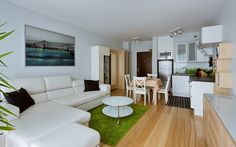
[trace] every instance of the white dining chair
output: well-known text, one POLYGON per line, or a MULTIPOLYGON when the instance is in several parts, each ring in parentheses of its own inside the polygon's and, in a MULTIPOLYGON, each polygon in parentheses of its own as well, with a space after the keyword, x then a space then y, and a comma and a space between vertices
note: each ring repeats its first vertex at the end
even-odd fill
POLYGON ((137 99, 137 94, 145 95, 144 96, 144 104, 146 107, 146 96, 148 93, 148 101, 150 104, 150 88, 148 87, 146 87, 146 77, 135 77, 134 75, 133 80, 133 95, 134 103, 136 103, 137 99))
POLYGON ((126 96, 129 97, 130 96, 131 98, 131 94, 133 90, 133 86, 132 86, 130 78, 130 74, 126 74, 128 75, 125 75, 125 80, 126 92, 126 96))
POLYGON ((153 74, 149 73, 147 74, 148 78, 157 78, 158 76, 158 74, 153 74))
POLYGON ((159 87, 161 88, 157 91, 158 95, 158 99, 160 100, 160 94, 164 94, 165 98, 165 103, 167 103, 168 99, 168 93, 171 79, 171 76, 168 76, 166 84, 165 82, 162 87, 159 87))

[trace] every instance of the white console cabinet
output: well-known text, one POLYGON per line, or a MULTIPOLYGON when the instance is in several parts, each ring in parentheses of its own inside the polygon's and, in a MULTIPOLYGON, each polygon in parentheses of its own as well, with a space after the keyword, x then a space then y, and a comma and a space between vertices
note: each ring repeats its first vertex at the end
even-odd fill
POLYGON ((214 92, 214 82, 204 82, 196 81, 192 81, 190 84, 191 103, 191 108, 195 109, 194 110, 194 114, 199 116, 203 116, 203 94, 205 93, 209 94, 213 94, 214 92))
POLYGON ((190 92, 189 82, 190 78, 187 74, 186 76, 184 75, 173 75, 172 78, 172 92, 174 96, 178 96, 189 97, 190 95, 189 90, 190 92))

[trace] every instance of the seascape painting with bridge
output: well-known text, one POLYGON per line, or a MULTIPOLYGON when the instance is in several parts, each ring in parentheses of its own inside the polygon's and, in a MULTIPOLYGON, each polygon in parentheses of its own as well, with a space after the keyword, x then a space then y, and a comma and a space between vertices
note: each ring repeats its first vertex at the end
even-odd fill
POLYGON ((25 28, 26 51, 26 66, 74 66, 75 64, 75 39, 74 37, 46 30, 26 25, 25 28))

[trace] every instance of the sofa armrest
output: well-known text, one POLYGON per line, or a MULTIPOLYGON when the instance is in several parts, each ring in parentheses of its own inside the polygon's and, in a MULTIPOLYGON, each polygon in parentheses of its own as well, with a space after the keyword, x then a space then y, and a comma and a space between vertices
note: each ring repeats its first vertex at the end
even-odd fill
POLYGON ((16 116, 10 114, 9 113, 7 117, 6 115, 6 119, 9 121, 12 121, 18 119, 20 115, 20 111, 19 107, 17 107, 13 105, 6 102, 1 102, 0 105, 5 108, 7 109, 16 115, 16 116))
POLYGON ((110 93, 111 91, 110 85, 108 84, 99 84, 100 90, 110 93))

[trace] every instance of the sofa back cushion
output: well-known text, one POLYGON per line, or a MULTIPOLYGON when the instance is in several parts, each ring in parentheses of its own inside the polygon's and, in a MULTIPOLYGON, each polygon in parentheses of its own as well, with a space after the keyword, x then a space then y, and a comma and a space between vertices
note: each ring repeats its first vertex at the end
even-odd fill
MULTIPOLYGON (((19 79, 13 79, 11 83, 16 89, 20 89, 22 87, 27 90, 28 93, 31 94, 41 93, 46 91, 46 88, 45 83, 43 78, 23 78, 19 79)), ((12 91, 14 91, 13 89, 12 91)))
POLYGON ((75 93, 73 89, 74 88, 65 88, 67 89, 62 89, 50 91, 47 92, 48 98, 50 100, 57 99, 55 98, 60 98, 66 96, 71 95, 75 93))
POLYGON ((84 92, 85 87, 84 84, 84 80, 74 80, 73 83, 73 88, 75 92, 75 93, 79 93, 84 92))
MULTIPOLYGON (((27 91, 31 96, 34 99, 35 103, 43 102, 48 101, 47 95, 46 92, 46 86, 43 78, 21 78, 17 79, 13 79, 8 81, 9 83, 17 89, 20 89, 21 87, 27 90, 27 91)), ((14 89, 10 89, 1 87, 1 89, 5 92, 10 92, 15 91, 14 89)), ((4 96, 2 96, 2 97, 5 102, 4 96)))
POLYGON ((72 81, 70 76, 68 76, 64 75, 66 76, 54 76, 44 77, 44 78, 46 85, 46 90, 49 91, 61 89, 63 89, 67 88, 72 87, 72 81))
POLYGON ((34 100, 36 104, 39 103, 43 102, 48 101, 48 97, 46 92, 42 92, 44 93, 32 94, 31 96, 34 100))

